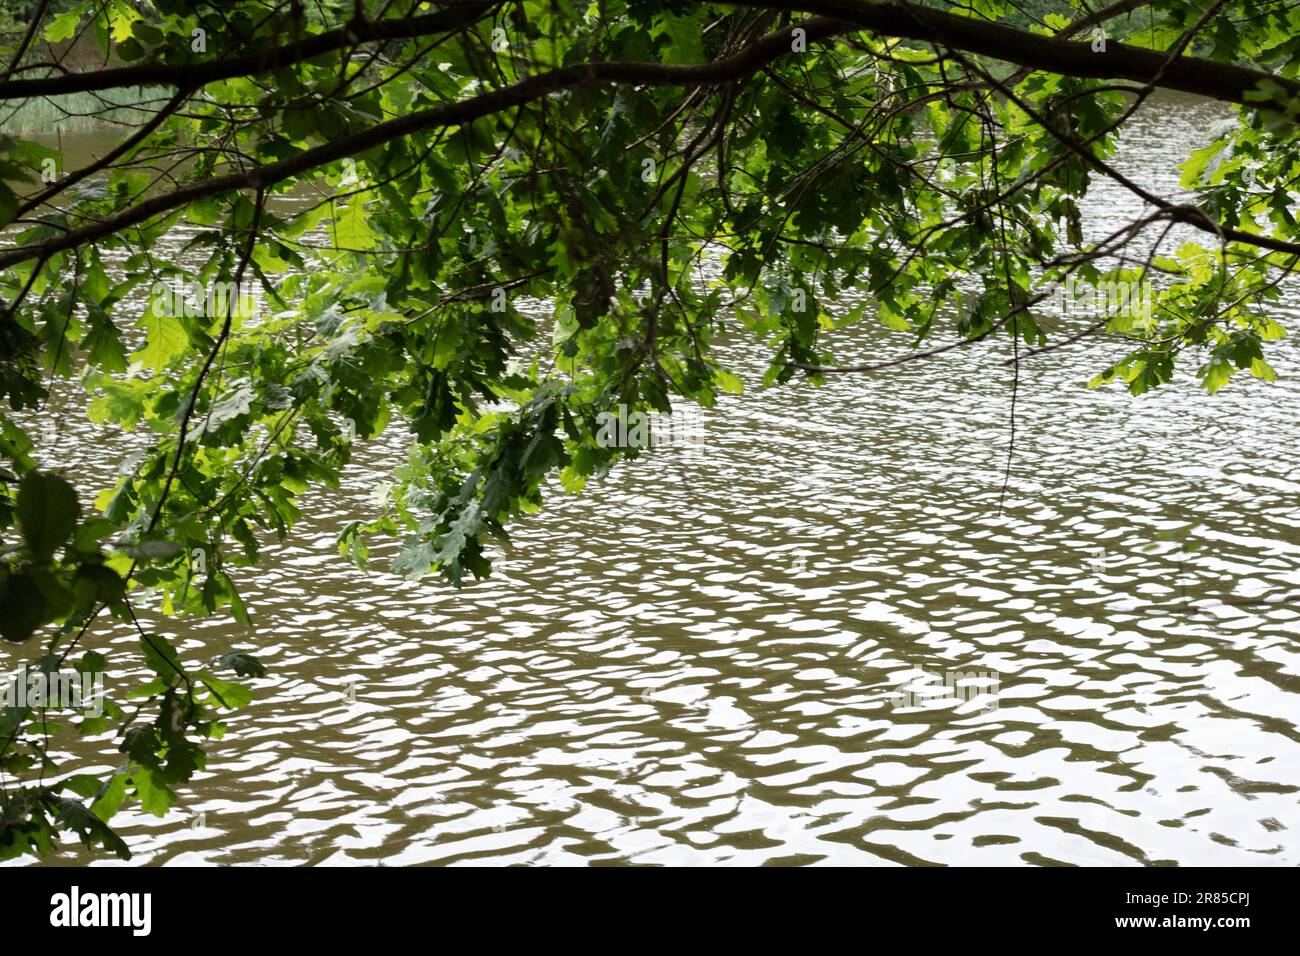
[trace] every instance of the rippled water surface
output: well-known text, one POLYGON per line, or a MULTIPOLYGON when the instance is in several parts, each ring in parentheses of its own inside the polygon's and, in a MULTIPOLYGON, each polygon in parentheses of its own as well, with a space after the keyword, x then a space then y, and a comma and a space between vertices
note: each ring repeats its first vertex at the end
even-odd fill
MULTIPOLYGON (((1290 342, 1275 348, 1276 385, 1240 380, 1211 398, 1188 381, 1139 398, 1082 384, 1123 348, 1103 340, 1042 356, 1022 365, 1014 462, 1001 516, 1010 391, 1009 343, 982 344, 884 373, 758 392, 761 349, 736 341, 727 354, 750 388, 704 416, 701 443, 660 449, 573 498, 556 488, 545 511, 521 523, 492 580, 462 590, 357 571, 336 556, 335 535, 348 521, 374 513, 376 489, 401 452, 398 433, 364 449, 342 490, 314 494, 299 536, 238 577, 258 628, 249 633, 221 621, 167 622, 187 659, 204 659, 233 647, 259 652, 273 672, 210 753, 210 770, 181 793, 185 811, 161 820, 128 813, 121 829, 141 861, 157 863, 1126 864, 1300 864, 1300 652, 1300 363, 1290 342), (923 683, 959 673, 976 677, 967 695, 923 683), (1185 548, 1178 532, 1191 526, 1200 549, 1185 548)), ((1176 164, 1222 111, 1177 99, 1140 115, 1119 165, 1172 196, 1176 164)), ((101 447, 69 422, 56 455, 83 487, 112 467, 101 447)), ((1091 198, 1091 230, 1100 237, 1137 206, 1102 183, 1091 198)), ((906 341, 858 331, 845 361, 901 353, 906 341)), ((1293 292, 1277 313, 1292 328, 1300 312, 1293 292)), ((125 658, 134 638, 104 637, 125 658)))

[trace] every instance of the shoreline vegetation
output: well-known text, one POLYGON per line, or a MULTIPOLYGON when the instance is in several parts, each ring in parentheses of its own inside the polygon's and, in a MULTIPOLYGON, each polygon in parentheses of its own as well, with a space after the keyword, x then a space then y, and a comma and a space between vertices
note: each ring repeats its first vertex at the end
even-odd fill
POLYGON ((166 102, 171 91, 164 87, 139 87, 115 90, 110 93, 81 93, 39 98, 24 101, 17 107, 0 113, 0 134, 20 136, 38 136, 87 133, 122 126, 135 126, 148 117, 160 102, 166 102))
MULTIPOLYGON (((102 93, 84 93, 32 98, 0 111, 0 135, 19 136, 50 136, 85 133, 139 124, 170 96, 171 90, 161 85, 119 89, 102 93)), ((84 32, 74 40, 57 43, 37 43, 44 55, 42 59, 71 72, 91 71, 123 65, 112 53, 104 54, 91 32, 84 32)), ((20 12, 0 11, 0 44, 17 44, 27 29, 20 12)), ((36 71, 28 71, 25 76, 41 75, 36 71)))

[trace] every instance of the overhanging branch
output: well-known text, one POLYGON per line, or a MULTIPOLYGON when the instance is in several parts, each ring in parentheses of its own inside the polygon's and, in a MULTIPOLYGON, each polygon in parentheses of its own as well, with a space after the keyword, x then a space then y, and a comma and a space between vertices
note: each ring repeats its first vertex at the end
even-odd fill
MULTIPOLYGON (((1246 95, 1259 90, 1261 82, 1274 81, 1289 96, 1300 96, 1300 81, 1259 70, 1193 57, 1179 57, 1165 67, 1165 53, 1108 41, 1105 52, 1094 52, 1090 43, 1046 36, 980 19, 956 16, 930 7, 870 0, 763 0, 759 2, 721 1, 730 5, 818 15, 842 22, 841 32, 867 30, 880 36, 943 44, 1026 68, 1077 77, 1127 79, 1146 83, 1159 76, 1158 86, 1234 103, 1256 106, 1246 95)), ((151 64, 43 78, 0 81, 0 101, 144 85, 198 87, 224 79, 265 74, 358 43, 415 38, 462 29, 500 4, 469 1, 429 15, 373 21, 357 20, 342 28, 302 38, 265 51, 208 63, 151 64)), ((1120 2, 1097 14, 1097 20, 1144 4, 1120 2)), ((808 22, 796 24, 808 30, 808 22)))
POLYGON ((1091 43, 1046 36, 980 19, 964 17, 913 4, 864 0, 762 0, 754 2, 722 1, 730 5, 809 13, 837 19, 882 36, 940 44, 1034 70, 1085 78, 1127 79, 1145 83, 1159 78, 1157 86, 1239 104, 1256 105, 1246 95, 1259 90, 1261 82, 1273 81, 1292 97, 1300 97, 1300 81, 1258 70, 1194 57, 1178 57, 1166 65, 1167 53, 1108 41, 1104 52, 1094 52, 1091 43))
MULTIPOLYGON (((111 217, 34 244, 0 250, 0 268, 50 256, 95 241, 180 208, 202 198, 241 189, 264 190, 297 175, 415 133, 450 126, 457 126, 566 90, 599 83, 616 83, 645 86, 704 86, 738 79, 791 52, 788 33, 782 32, 760 39, 738 54, 703 65, 672 65, 632 62, 604 62, 577 64, 528 77, 520 82, 455 103, 447 104, 394 119, 296 154, 281 161, 206 180, 149 198, 111 217)), ((844 32, 846 24, 816 17, 804 24, 810 43, 844 32)))
MULTIPOLYGON (((277 162, 196 183, 143 201, 111 217, 39 242, 0 251, 0 268, 50 256, 92 242, 183 207, 199 199, 241 189, 265 190, 297 175, 418 132, 462 124, 516 107, 564 90, 601 83, 649 86, 703 86, 733 81, 791 53, 790 33, 787 29, 760 39, 736 55, 701 65, 672 65, 643 62, 601 62, 573 65, 537 74, 509 86, 382 123, 277 162)), ((1216 90, 1225 99, 1234 91, 1243 98, 1266 74, 1189 58, 1177 58, 1116 44, 1108 48, 1123 53, 1122 58, 1093 52, 1088 44, 1065 42, 977 20, 970 20, 894 3, 872 3, 865 0, 800 0, 784 3, 770 1, 747 6, 824 10, 834 16, 815 16, 799 23, 810 43, 862 28, 891 35, 930 40, 942 35, 941 45, 983 52, 1024 66, 1061 72, 1069 57, 1088 57, 1088 70, 1076 62, 1077 74, 1161 81, 1159 85, 1215 96, 1208 69, 1227 70, 1234 79, 1216 90), (1014 50, 1002 49, 1008 38, 1031 38, 1037 46, 1014 50), (1188 75, 1189 63, 1207 71, 1195 81, 1188 75), (1044 47, 1067 60, 1048 65, 1044 47)), ((1165 212, 1169 217, 1228 239, 1287 253, 1300 253, 1300 244, 1221 227, 1196 207, 1167 205, 1165 212)), ((1291 85, 1300 96, 1300 84, 1275 77, 1279 83, 1291 85)))
POLYGON ((466 2, 432 14, 414 17, 373 21, 355 20, 343 27, 323 33, 305 36, 283 45, 233 58, 177 65, 153 63, 89 72, 77 72, 42 78, 7 80, 0 83, 0 101, 141 86, 169 86, 181 88, 198 88, 211 83, 239 77, 262 75, 338 50, 364 43, 417 38, 462 29, 500 4, 494 2, 466 2))

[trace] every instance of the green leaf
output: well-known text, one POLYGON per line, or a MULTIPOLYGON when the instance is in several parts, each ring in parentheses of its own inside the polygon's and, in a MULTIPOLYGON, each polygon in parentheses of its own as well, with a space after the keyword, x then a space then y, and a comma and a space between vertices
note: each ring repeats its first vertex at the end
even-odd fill
POLYGON ((20 572, 0 577, 0 637, 11 643, 22 643, 29 639, 41 625, 50 619, 50 611, 35 580, 28 573, 20 572))
POLYGON ((78 774, 67 778, 61 783, 62 787, 73 792, 82 797, 89 798, 97 792, 101 785, 99 778, 89 774, 78 774))
POLYGON ((173 316, 155 314, 156 310, 152 305, 146 312, 140 323, 145 330, 146 342, 144 346, 133 354, 133 358, 146 368, 157 371, 167 368, 174 360, 185 354, 190 344, 188 335, 180 319, 173 316))
POLYGON ((82 15, 81 10, 76 9, 55 16, 45 28, 43 34, 46 41, 56 43, 72 39, 76 34, 82 15))
POLYGON ((91 846, 96 839, 106 848, 122 859, 129 859, 131 855, 125 844, 117 834, 89 809, 79 802, 71 799, 61 799, 57 805, 57 818, 63 826, 77 834, 85 846, 91 846))
POLYGON ((135 786, 137 795, 143 811, 157 817, 163 817, 173 802, 174 794, 167 786, 159 771, 151 767, 143 767, 132 774, 131 779, 135 786))
POLYGON ((105 784, 91 806, 91 812, 102 821, 106 822, 117 813, 126 798, 128 775, 124 773, 119 773, 114 775, 105 784))
POLYGON ((102 424, 112 421, 127 430, 135 428, 145 413, 145 402, 156 389, 146 380, 130 380, 116 381, 106 377, 98 383, 104 394, 98 396, 92 400, 88 409, 88 417, 93 423, 102 424))
POLYGON ((670 38, 670 42, 663 55, 663 62, 671 64, 699 64, 706 61, 702 40, 697 19, 693 17, 672 15, 664 16, 664 25, 663 32, 670 38))
POLYGON ((18 208, 18 199, 15 193, 5 183, 0 183, 0 227, 8 225, 16 216, 18 208))
POLYGON ((78 662, 74 665, 74 669, 81 673, 92 674, 103 673, 106 665, 106 659, 104 655, 95 651, 87 651, 78 662))
POLYGON ((240 381, 213 403, 209 410, 202 418, 200 427, 195 431, 199 434, 215 431, 222 425, 231 420, 249 414, 256 396, 250 382, 240 381))
POLYGON ((714 382, 725 392, 729 394, 743 394, 743 383, 741 379, 733 374, 721 369, 715 369, 713 373, 714 382))
POLYGON ((199 677, 200 681, 210 690, 220 707, 231 709, 242 707, 250 703, 252 699, 252 692, 244 686, 223 680, 207 672, 200 672, 199 677))
POLYGON ((241 652, 229 652, 219 657, 218 662, 221 666, 233 669, 237 675, 247 677, 263 677, 267 674, 264 665, 254 656, 241 652))
POLYGON ((358 249, 364 250, 373 248, 377 241, 369 223, 369 216, 364 203, 364 196, 359 195, 353 199, 337 217, 334 225, 335 243, 339 248, 347 250, 358 249))
POLYGON ((16 512, 27 545, 36 561, 49 561, 57 550, 70 538, 80 517, 80 509, 75 489, 61 477, 33 472, 23 480, 18 493, 16 512))
POLYGON ((140 643, 147 665, 166 685, 172 685, 186 675, 176 651, 162 635, 152 633, 143 636, 140 643))

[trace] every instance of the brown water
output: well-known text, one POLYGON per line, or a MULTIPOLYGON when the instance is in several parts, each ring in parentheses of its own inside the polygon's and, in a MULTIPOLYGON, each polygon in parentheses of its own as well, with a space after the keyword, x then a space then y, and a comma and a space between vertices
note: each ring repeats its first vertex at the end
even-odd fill
MULTIPOLYGON (((270 549, 263 570, 237 576, 258 627, 249 633, 220 620, 164 623, 190 661, 235 647, 258 652, 273 672, 210 753, 210 770, 183 791, 184 811, 160 820, 130 812, 118 819, 139 863, 1121 864, 1300 864, 1300 427, 1300 363, 1291 343, 1276 348, 1277 385, 1238 381, 1211 398, 1187 382, 1141 398, 1082 385, 1123 347, 1100 341, 1038 358, 1022 367, 1015 459, 1004 514, 997 513, 1008 439, 1009 343, 983 344, 885 373, 757 392, 761 348, 734 342, 727 355, 753 390, 705 415, 702 445, 661 449, 573 499, 556 488, 545 511, 521 524, 493 579, 462 590, 357 571, 337 557, 334 537, 347 521, 374 513, 373 495, 402 453, 397 431, 364 448, 341 490, 314 494, 293 543, 270 549), (996 677, 995 694, 900 707, 898 690, 957 672, 996 677), (1190 553, 1161 533, 1193 525, 1206 546, 1190 553)), ((1176 164, 1221 111, 1173 98, 1138 117, 1119 165, 1172 195, 1176 164)), ((51 454, 90 493, 111 469, 100 436, 71 419, 51 454)), ((1108 233, 1134 205, 1101 183, 1091 201, 1093 235, 1108 233)), ((904 350, 898 337, 858 331, 845 361, 904 350)), ((124 659, 135 643, 125 632, 98 639, 124 659)), ((1300 318, 1294 294, 1277 311, 1284 325, 1300 318)), ((7 646, 0 653, 6 674, 21 661, 7 646)))

